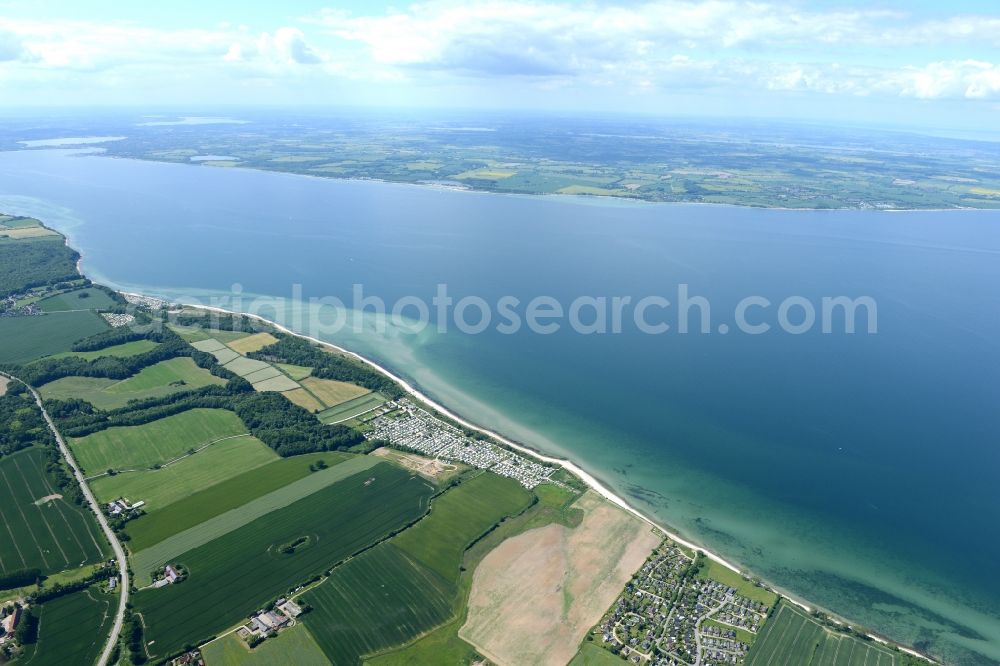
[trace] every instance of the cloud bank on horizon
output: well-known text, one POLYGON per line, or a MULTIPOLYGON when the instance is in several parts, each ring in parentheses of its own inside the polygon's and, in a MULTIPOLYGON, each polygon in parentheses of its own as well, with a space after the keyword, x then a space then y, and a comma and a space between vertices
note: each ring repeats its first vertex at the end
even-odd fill
POLYGON ((579 2, 540 0, 432 0, 393 9, 364 5, 354 9, 313 7, 213 21, 196 11, 184 12, 168 27, 140 15, 84 19, 52 13, 10 12, 0 2, 0 83, 5 105, 288 103, 426 106, 480 106, 607 111, 660 111, 721 114, 784 107, 809 114, 839 109, 913 110, 914 116, 938 114, 960 124, 963 113, 987 122, 1000 115, 1000 11, 951 4, 946 11, 817 3, 747 2, 740 0, 617 2, 579 2))

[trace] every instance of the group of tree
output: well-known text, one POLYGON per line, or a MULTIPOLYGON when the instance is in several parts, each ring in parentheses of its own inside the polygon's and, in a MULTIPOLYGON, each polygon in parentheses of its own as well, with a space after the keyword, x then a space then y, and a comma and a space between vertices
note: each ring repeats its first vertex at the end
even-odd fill
POLYGON ((43 445, 53 440, 51 434, 30 394, 24 385, 18 382, 10 382, 5 395, 0 396, 0 458, 35 444, 43 445))
POLYGON ((41 581, 41 573, 40 569, 35 568, 31 569, 23 569, 8 572, 0 576, 0 590, 8 590, 35 584, 41 581))
POLYGON ((321 379, 327 379, 351 383, 379 392, 391 398, 397 398, 403 396, 403 391, 393 380, 360 362, 340 354, 328 353, 309 341, 298 337, 279 333, 279 341, 248 356, 257 359, 299 365, 313 368, 312 376, 321 379))
POLYGON ((60 237, 53 237, 53 240, 35 240, 28 242, 16 242, 0 243, 0 298, 24 292, 32 288, 51 285, 61 282, 76 280, 81 277, 77 270, 78 253, 67 246, 60 237))

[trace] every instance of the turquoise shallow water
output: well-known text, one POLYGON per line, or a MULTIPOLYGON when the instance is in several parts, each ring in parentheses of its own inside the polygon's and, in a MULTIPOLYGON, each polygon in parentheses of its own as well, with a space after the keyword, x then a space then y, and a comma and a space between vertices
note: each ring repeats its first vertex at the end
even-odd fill
POLYGON ((793 593, 957 664, 1000 663, 1000 578, 992 573, 1000 555, 1000 514, 997 400, 1000 395, 1000 213, 979 211, 908 213, 785 211, 477 194, 381 183, 332 181, 279 174, 83 157, 54 150, 0 153, 0 209, 36 214, 67 233, 85 256, 84 270, 108 283, 169 295, 209 296, 239 283, 246 293, 288 296, 297 282, 305 295, 350 298, 352 283, 389 301, 412 294, 429 300, 440 282, 457 298, 550 295, 565 303, 579 296, 662 296, 675 300, 679 282, 711 301, 713 334, 644 335, 631 328, 619 335, 533 334, 339 333, 333 340, 390 365, 454 410, 538 448, 571 457, 654 516, 793 593), (757 293, 777 302, 788 296, 872 296, 878 304, 878 335, 718 334, 740 299, 757 293))

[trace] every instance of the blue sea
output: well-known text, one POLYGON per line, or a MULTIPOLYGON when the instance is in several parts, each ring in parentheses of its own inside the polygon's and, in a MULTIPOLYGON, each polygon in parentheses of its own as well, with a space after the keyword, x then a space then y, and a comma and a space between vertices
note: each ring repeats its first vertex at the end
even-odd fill
MULTIPOLYGON (((498 331, 496 315, 483 333, 440 332, 438 312, 430 307, 431 326, 418 333, 362 316, 363 327, 323 335, 386 365, 462 415, 543 451, 572 458, 646 513, 794 595, 955 664, 1000 663, 1000 301, 1000 211, 893 212, 769 210, 716 206, 635 203, 596 198, 509 196, 363 181, 339 181, 246 170, 113 159, 70 150, 0 152, 0 210, 37 216, 69 236, 89 275, 112 286, 175 297, 206 299, 239 290, 247 302, 255 295, 287 298, 334 297, 349 305, 356 286, 390 304, 430 302, 442 284, 455 301, 474 296, 491 305, 508 296, 523 305, 542 295, 567 308, 575 299, 666 298, 647 310, 648 319, 672 326, 665 334, 639 331, 628 313, 621 333, 580 334, 567 325, 552 333, 498 331), (824 296, 869 297, 877 306, 877 333, 869 333, 863 317, 854 334, 822 331, 819 322, 802 334, 782 331, 776 309, 791 296, 788 318, 800 324, 808 303, 819 316, 824 296), (710 304, 709 330, 680 333, 676 307, 680 288, 710 304), (764 298, 773 305, 748 310, 754 323, 771 323, 770 332, 754 335, 740 331, 733 312, 746 297, 764 298)), ((301 331, 309 309, 285 304, 273 314, 301 331)), ((688 310, 698 325, 702 310, 688 310)))

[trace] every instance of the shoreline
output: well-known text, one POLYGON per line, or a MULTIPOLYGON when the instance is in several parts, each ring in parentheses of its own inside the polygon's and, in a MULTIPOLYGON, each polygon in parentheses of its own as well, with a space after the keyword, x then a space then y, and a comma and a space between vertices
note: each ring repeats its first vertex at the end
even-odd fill
MULTIPOLYGON (((672 529, 658 522, 618 495, 600 480, 567 458, 550 456, 527 445, 465 419, 424 393, 401 377, 382 365, 358 353, 330 342, 296 332, 283 325, 256 314, 240 312, 212 306, 174 302, 155 296, 134 292, 118 291, 122 294, 165 301, 190 308, 223 314, 244 316, 272 327, 288 335, 304 339, 348 356, 372 368, 400 385, 407 394, 419 400, 448 418, 465 427, 492 438, 500 443, 537 460, 551 464, 577 477, 590 489, 607 501, 637 518, 676 543, 694 551, 704 553, 705 557, 742 576, 750 573, 711 550, 681 536, 672 529)), ((825 613, 832 622, 839 625, 856 627, 856 623, 852 623, 829 610, 810 604, 781 587, 760 579, 766 588, 808 613, 819 611, 825 613)), ((875 642, 936 664, 942 663, 908 646, 871 632, 863 632, 864 636, 875 642)))
POLYGON ((171 164, 190 167, 203 167, 225 169, 241 169, 255 172, 317 179, 323 181, 369 183, 421 188, 444 192, 456 192, 472 194, 518 197, 547 197, 574 201, 585 204, 589 201, 608 204, 612 203, 628 205, 678 205, 711 206, 745 209, 791 211, 832 212, 852 211, 878 213, 905 213, 967 211, 996 211, 998 208, 966 206, 923 208, 889 208, 850 206, 842 206, 830 208, 780 206, 763 204, 757 205, 701 201, 658 201, 638 197, 598 194, 570 194, 555 192, 505 192, 466 186, 452 186, 440 183, 413 181, 398 181, 381 178, 328 176, 237 165, 229 167, 214 166, 197 162, 179 162, 135 156, 107 154, 107 149, 98 145, 95 149, 52 146, 16 149, 26 151, 55 150, 67 150, 88 151, 77 156, 96 156, 120 160, 131 160, 159 164, 171 164))
MULTIPOLYGON (((333 343, 293 331, 287 327, 259 315, 199 304, 187 304, 161 297, 109 287, 118 293, 156 300, 171 304, 224 314, 243 316, 263 323, 289 335, 301 338, 351 357, 398 383, 406 392, 459 424, 492 438, 504 445, 535 459, 552 464, 574 475, 589 488, 606 500, 642 521, 677 543, 695 551, 701 551, 705 556, 741 576, 753 573, 747 569, 742 569, 711 550, 682 537, 672 529, 650 517, 618 495, 600 480, 567 458, 554 457, 465 419, 430 397, 387 368, 356 352, 333 343)), ((833 624, 858 628, 859 624, 852 622, 825 608, 812 605, 784 588, 759 577, 765 588, 776 593, 790 603, 809 613, 815 610, 823 612, 833 624)), ((942 664, 938 660, 899 642, 871 632, 858 632, 872 641, 928 661, 933 664, 942 664)), ((91 279, 83 271, 84 253, 71 245, 68 236, 42 222, 42 226, 57 232, 63 237, 64 243, 79 254, 76 266, 81 277, 91 279)), ((94 285, 103 283, 90 279, 94 285)), ((513 196, 535 196, 514 194, 513 196)))

